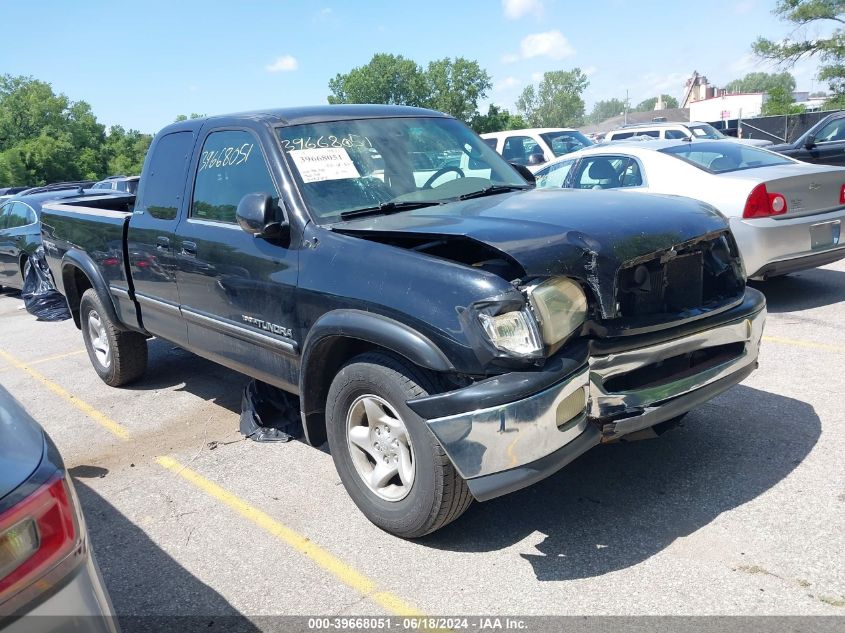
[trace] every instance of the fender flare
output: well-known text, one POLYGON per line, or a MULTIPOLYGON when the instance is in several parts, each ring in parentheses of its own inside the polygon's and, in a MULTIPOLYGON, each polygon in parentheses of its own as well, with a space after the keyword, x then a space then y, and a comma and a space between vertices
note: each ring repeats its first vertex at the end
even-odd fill
POLYGON ((118 317, 108 285, 94 262, 86 252, 76 249, 71 249, 63 255, 61 265, 62 283, 66 299, 72 313, 74 321, 77 327, 81 327, 79 311, 79 305, 81 297, 73 280, 74 273, 72 269, 77 268, 87 277, 102 303, 109 318, 115 326, 121 329, 126 329, 118 317))
POLYGON ((324 399, 326 389, 321 390, 310 383, 312 375, 319 376, 321 367, 334 339, 356 340, 375 345, 400 355, 421 368, 439 372, 456 372, 455 367, 438 346, 426 336, 406 324, 379 314, 353 309, 337 309, 322 315, 310 329, 304 344, 299 376, 300 404, 306 438, 311 444, 320 445, 325 438, 324 399))

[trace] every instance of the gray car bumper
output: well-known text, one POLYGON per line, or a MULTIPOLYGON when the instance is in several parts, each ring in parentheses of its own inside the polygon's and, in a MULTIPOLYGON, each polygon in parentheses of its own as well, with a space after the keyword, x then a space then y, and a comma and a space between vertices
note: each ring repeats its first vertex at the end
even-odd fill
POLYGON ((57 591, 24 615, 19 617, 2 629, 3 633, 61 633, 67 631, 85 631, 91 633, 119 633, 119 628, 98 567, 92 553, 85 564, 79 567, 72 578, 57 591))
POLYGON ((412 401, 408 404, 422 415, 476 498, 486 500, 526 486, 550 475, 596 444, 624 436, 678 416, 742 380, 755 368, 766 314, 764 299, 756 291, 748 290, 754 300, 745 302, 746 309, 732 320, 708 327, 705 323, 696 331, 665 340, 605 353, 592 351, 583 364, 541 391, 514 401, 439 417, 430 417, 434 402, 443 408, 449 400, 461 399, 460 390, 432 398, 421 406, 414 405, 423 401, 412 401))

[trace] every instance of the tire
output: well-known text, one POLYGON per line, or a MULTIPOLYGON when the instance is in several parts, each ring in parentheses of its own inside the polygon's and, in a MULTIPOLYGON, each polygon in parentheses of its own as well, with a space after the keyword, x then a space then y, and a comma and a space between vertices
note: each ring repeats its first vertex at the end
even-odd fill
POLYGON ((349 495, 365 516, 379 528, 402 538, 416 538, 432 532, 458 518, 471 505, 472 497, 468 488, 423 420, 405 404, 407 400, 428 395, 432 390, 429 378, 403 359, 382 352, 371 352, 356 357, 343 367, 333 380, 327 396, 326 413, 328 442, 337 471, 349 495), (395 459, 397 473, 381 488, 373 487, 372 480, 378 463, 372 455, 384 457, 386 465, 395 459), (356 442, 368 442, 361 429, 369 432, 369 452, 359 447, 356 442), (370 424, 370 417, 389 422, 383 426, 370 424), (411 469, 404 469, 405 477, 400 475, 410 456, 411 469), (384 414, 388 417, 369 416, 366 411, 384 414), (405 430, 404 441, 400 428, 397 432, 397 420, 405 430), (349 436, 358 438, 354 443, 349 436))
POLYGON ((80 304, 80 322, 85 346, 90 360, 96 372, 106 384, 116 387, 130 383, 143 375, 147 364, 147 344, 145 336, 139 333, 118 329, 109 317, 99 297, 93 289, 88 289, 83 293, 80 304))

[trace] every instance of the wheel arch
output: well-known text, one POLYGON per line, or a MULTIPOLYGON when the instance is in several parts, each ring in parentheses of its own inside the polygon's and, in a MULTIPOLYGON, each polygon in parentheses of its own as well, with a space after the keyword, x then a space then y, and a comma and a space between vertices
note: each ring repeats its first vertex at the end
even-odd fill
POLYGON ((91 258, 86 253, 76 250, 71 250, 66 253, 62 259, 61 274, 64 293, 76 327, 81 330, 80 311, 80 304, 82 296, 89 287, 94 289, 113 323, 119 326, 121 322, 117 315, 113 301, 108 286, 91 258))
POLYGON ((310 330, 305 343, 299 378, 301 413, 306 440, 315 447, 326 441, 325 403, 329 388, 334 378, 342 366, 354 357, 366 352, 380 350, 393 353, 403 357, 421 369, 436 372, 455 372, 455 368, 446 356, 429 338, 403 323, 381 315, 352 309, 332 311, 320 317, 310 330))

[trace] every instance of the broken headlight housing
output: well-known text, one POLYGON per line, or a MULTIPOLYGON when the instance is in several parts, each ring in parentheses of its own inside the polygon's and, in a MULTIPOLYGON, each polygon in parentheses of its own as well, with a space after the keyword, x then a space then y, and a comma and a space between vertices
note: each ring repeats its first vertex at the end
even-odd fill
POLYGON ((542 340, 551 353, 583 324, 587 317, 587 297, 579 284, 565 277, 555 277, 526 289, 526 294, 538 322, 542 340))
POLYGON ((538 357, 542 352, 543 346, 536 319, 525 309, 503 313, 495 316, 483 313, 478 314, 480 322, 489 339, 496 348, 516 356, 527 357, 538 357))

